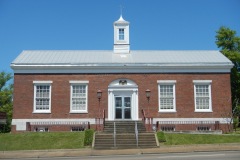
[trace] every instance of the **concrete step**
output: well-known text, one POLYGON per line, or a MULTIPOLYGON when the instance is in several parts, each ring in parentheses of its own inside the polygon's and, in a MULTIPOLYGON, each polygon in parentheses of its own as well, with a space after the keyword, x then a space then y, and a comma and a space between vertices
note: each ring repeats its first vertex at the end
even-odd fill
POLYGON ((94 148, 97 149, 120 149, 141 148, 150 148, 157 147, 154 133, 152 132, 153 133, 146 132, 146 130, 144 124, 140 121, 115 121, 116 132, 116 136, 115 145, 114 144, 114 134, 113 136, 114 130, 114 121, 106 121, 104 127, 104 131, 95 134, 95 144, 94 148), (135 134, 135 123, 137 123, 138 131, 138 145, 137 147, 137 142, 135 134))
POLYGON ((104 132, 109 133, 113 133, 114 131, 114 122, 115 122, 116 132, 117 133, 135 133, 135 123, 137 122, 138 132, 140 133, 144 133, 146 131, 145 127, 142 122, 142 121, 106 121, 104 127, 104 132))

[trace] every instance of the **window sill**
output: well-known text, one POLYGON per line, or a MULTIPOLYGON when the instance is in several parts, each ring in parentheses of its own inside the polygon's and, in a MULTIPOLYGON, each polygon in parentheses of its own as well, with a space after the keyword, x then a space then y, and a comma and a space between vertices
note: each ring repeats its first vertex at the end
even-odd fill
POLYGON ((163 110, 159 110, 158 113, 176 113, 178 111, 172 110, 173 111, 167 110, 168 111, 163 110))
POLYGON ((73 114, 87 114, 89 112, 87 111, 71 111, 68 113, 73 114))
POLYGON ((33 111, 35 112, 31 112, 34 114, 51 114, 51 111, 33 111))
POLYGON ((196 110, 193 112, 200 113, 208 113, 209 112, 210 113, 214 111, 210 110, 196 110))

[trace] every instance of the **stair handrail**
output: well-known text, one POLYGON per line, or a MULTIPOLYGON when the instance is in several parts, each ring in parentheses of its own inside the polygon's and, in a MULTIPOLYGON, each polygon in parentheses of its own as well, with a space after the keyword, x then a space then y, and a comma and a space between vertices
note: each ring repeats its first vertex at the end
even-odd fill
POLYGON ((142 120, 144 123, 145 124, 146 117, 145 112, 142 108, 142 120))
POLYGON ((113 134, 114 138, 114 147, 116 147, 116 125, 114 121, 114 134, 113 132, 114 136, 113 134))
POLYGON ((105 109, 103 109, 103 128, 104 130, 105 122, 105 109))
POLYGON ((138 132, 137 121, 135 121, 135 130, 136 142, 137 148, 138 146, 138 132))

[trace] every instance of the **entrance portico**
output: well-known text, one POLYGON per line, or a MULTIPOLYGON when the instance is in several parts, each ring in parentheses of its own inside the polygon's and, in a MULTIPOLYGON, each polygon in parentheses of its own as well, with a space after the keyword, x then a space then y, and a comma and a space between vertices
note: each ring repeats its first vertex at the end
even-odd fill
POLYGON ((127 79, 117 79, 110 83, 108 87, 108 120, 139 120, 138 113, 138 87, 136 83, 131 80, 127 79))

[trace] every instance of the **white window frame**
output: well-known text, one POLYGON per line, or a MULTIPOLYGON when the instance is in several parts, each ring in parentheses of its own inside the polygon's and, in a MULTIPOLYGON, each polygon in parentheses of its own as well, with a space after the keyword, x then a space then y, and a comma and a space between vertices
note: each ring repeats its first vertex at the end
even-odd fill
POLYGON ((194 86, 194 98, 195 112, 212 112, 212 97, 211 88, 212 80, 193 80, 194 86), (209 97, 209 108, 207 109, 198 109, 197 106, 196 102, 197 98, 196 93, 196 85, 208 85, 209 97))
POLYGON ((70 113, 88 113, 88 85, 89 81, 69 81, 70 85, 70 113), (86 87, 86 109, 84 110, 73 110, 72 101, 73 95, 72 97, 73 90, 73 86, 76 85, 85 85, 86 87))
POLYGON ((176 86, 175 88, 176 84, 176 80, 159 80, 157 81, 158 85, 158 98, 159 108, 159 112, 176 112, 176 92, 175 90, 176 86), (161 96, 160 98, 160 86, 162 85, 172 85, 173 87, 173 109, 161 109, 161 105, 160 100, 161 96))
POLYGON ((34 101, 33 108, 33 113, 51 113, 51 100, 52 84, 54 82, 50 81, 33 81, 34 87, 34 99, 33 103, 34 101), (37 95, 36 97, 37 86, 49 86, 49 109, 45 110, 37 110, 36 107, 36 101, 37 95))

